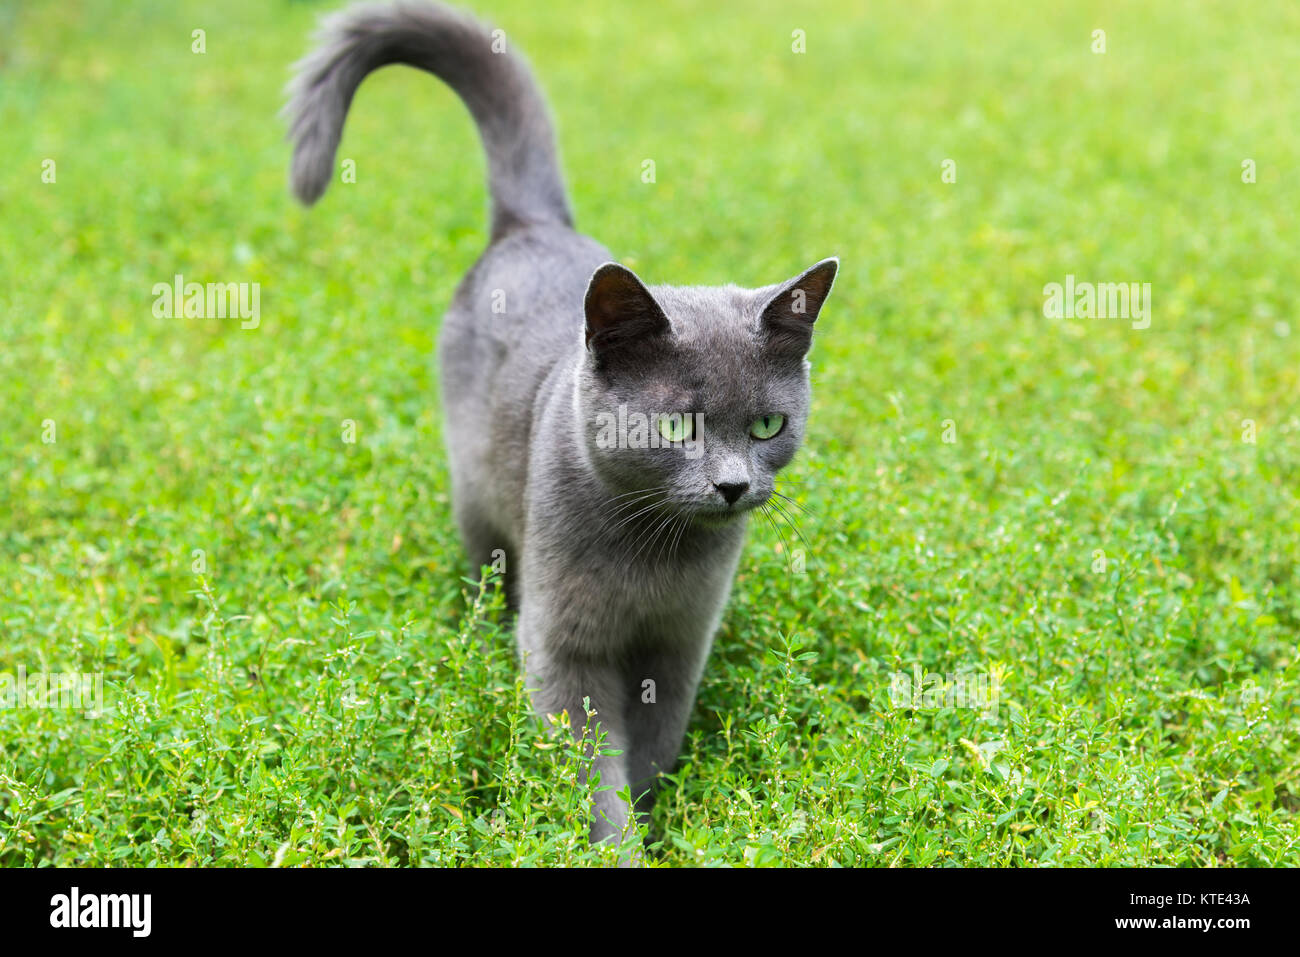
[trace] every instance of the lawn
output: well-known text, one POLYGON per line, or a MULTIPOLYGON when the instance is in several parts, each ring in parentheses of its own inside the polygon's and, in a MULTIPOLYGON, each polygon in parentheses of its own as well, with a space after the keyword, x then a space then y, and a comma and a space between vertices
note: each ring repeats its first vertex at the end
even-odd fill
MULTIPOLYGON (((474 2, 531 60, 551 101, 579 225, 652 283, 766 285, 833 254, 844 264, 812 351, 815 402, 806 444, 780 488, 803 504, 794 529, 755 521, 675 776, 666 782, 648 835, 664 865, 1300 865, 1300 272, 1297 268, 1299 7, 1292 3, 995 3, 649 4, 474 2), (1150 283, 1150 320, 1047 316, 1044 286, 1074 281, 1150 283), (947 690, 976 684, 997 701, 963 708, 947 690), (900 676, 922 677, 930 696, 900 694, 900 676)), ((325 4, 258 0, 203 4, 0 4, 0 272, 0 675, 101 674, 103 709, 0 707, 0 863, 12 865, 477 865, 610 863, 616 851, 586 846, 586 793, 563 735, 531 718, 498 588, 465 566, 451 515, 434 349, 441 312, 487 238, 482 159, 470 118, 449 90, 415 70, 387 69, 361 87, 339 153, 356 171, 309 211, 290 199, 280 92, 325 4), (153 286, 185 281, 259 283, 261 320, 158 318, 153 286)))

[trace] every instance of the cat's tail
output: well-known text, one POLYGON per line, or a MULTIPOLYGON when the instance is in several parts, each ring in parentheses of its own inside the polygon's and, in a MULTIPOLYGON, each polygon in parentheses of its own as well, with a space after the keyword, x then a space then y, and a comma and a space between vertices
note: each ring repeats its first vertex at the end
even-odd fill
POLYGON ((443 80, 460 96, 476 121, 486 153, 491 197, 491 227, 494 240, 516 225, 573 222, 558 162, 552 128, 542 95, 523 59, 507 49, 505 34, 490 30, 469 15, 440 4, 400 2, 389 5, 353 6, 322 21, 318 47, 297 65, 285 110, 294 147, 291 176, 292 190, 303 203, 312 204, 323 194, 333 174, 334 160, 347 111, 358 86, 369 73, 388 64, 401 63, 424 69, 443 80))

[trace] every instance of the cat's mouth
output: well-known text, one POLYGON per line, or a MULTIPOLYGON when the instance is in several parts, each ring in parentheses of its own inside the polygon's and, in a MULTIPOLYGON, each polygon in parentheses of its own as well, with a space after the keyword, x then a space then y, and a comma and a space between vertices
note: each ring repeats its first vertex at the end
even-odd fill
POLYGON ((733 504, 722 506, 711 504, 703 504, 692 511, 692 518, 696 523, 709 527, 721 527, 733 524, 744 517, 761 503, 753 501, 749 502, 737 502, 733 504))

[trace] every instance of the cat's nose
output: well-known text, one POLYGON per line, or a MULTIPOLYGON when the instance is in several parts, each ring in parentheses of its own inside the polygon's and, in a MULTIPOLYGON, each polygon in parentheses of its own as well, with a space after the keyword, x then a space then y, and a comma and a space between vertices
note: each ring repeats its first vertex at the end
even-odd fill
POLYGON ((715 486, 722 495, 728 504, 734 504, 749 488, 749 482, 727 482, 723 483, 715 483, 715 486))

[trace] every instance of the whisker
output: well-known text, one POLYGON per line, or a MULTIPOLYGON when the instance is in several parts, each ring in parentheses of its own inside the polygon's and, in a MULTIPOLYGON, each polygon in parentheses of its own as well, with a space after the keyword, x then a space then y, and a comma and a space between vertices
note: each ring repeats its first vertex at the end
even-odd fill
POLYGON ((652 558, 652 562, 657 565, 662 557, 667 546, 671 540, 676 528, 679 518, 678 514, 673 514, 669 522, 665 533, 662 540, 656 548, 652 558))
POLYGON ((683 515, 682 520, 672 544, 669 559, 671 562, 676 557, 679 544, 687 527, 690 523, 690 517, 687 515, 683 515))
POLYGON ((639 510, 625 518, 616 525, 608 530, 608 534, 612 536, 626 528, 626 534, 636 531, 635 524, 648 515, 652 515, 661 503, 656 500, 643 506, 639 510))
POLYGON ((773 490, 773 494, 777 496, 786 502, 798 508, 807 515, 814 516, 817 514, 814 510, 800 502, 784 494, 779 491, 773 490))
POLYGON ((638 489, 623 493, 619 495, 611 497, 609 501, 613 502, 626 497, 649 492, 661 491, 666 489, 667 485, 663 485, 642 489, 638 489))
POLYGON ((639 489, 612 497, 607 504, 614 506, 610 512, 610 518, 615 517, 633 505, 667 489, 667 486, 657 486, 646 489, 639 489))
POLYGON ((799 538, 806 548, 811 547, 793 519, 780 503, 773 502, 771 503, 781 517, 791 529, 799 538))
POLYGON ((652 534, 648 537, 644 535, 641 538, 642 544, 628 561, 628 565, 633 563, 647 546, 658 538, 661 532, 675 516, 670 512, 655 526, 652 534))
MULTIPOLYGON (((598 531, 603 533, 608 526, 620 513, 639 505, 649 499, 653 499, 657 493, 651 492, 620 506, 602 525, 598 531)), ((611 533, 621 528, 638 517, 654 509, 661 502, 656 500, 642 506, 639 510, 627 516, 620 521, 614 527, 609 529, 611 533)))
POLYGON ((778 536, 782 544, 784 553, 787 557, 787 564, 789 560, 790 549, 784 535, 774 521, 768 508, 768 504, 764 502, 760 509, 771 526, 778 536))

